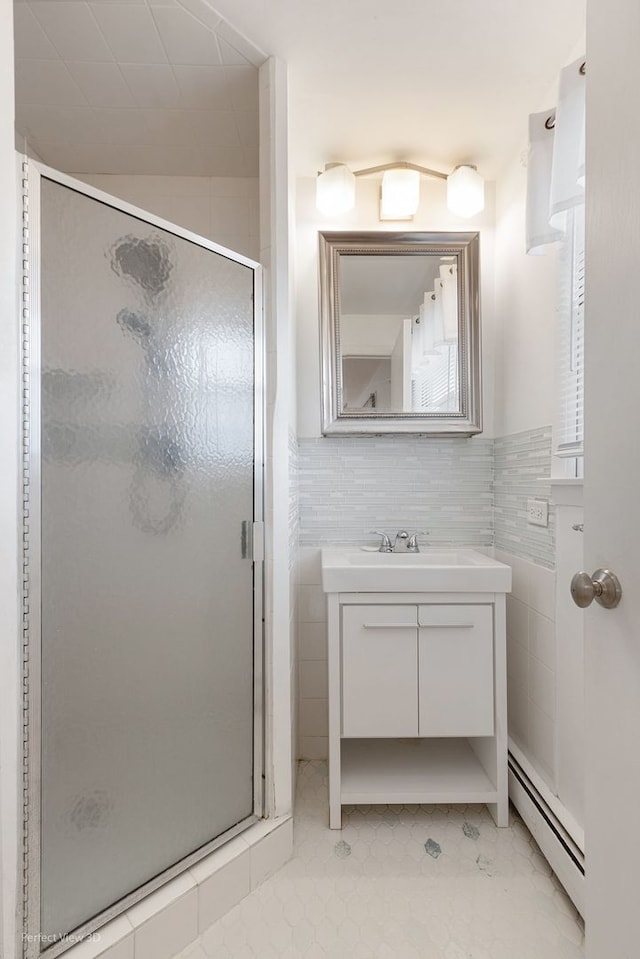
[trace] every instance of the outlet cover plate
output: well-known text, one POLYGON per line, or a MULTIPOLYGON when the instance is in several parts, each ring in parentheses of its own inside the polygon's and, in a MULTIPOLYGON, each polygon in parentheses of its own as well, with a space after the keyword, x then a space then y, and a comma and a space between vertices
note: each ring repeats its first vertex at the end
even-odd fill
POLYGON ((527 522, 532 525, 537 525, 543 527, 548 527, 548 501, 534 498, 527 499, 527 522))

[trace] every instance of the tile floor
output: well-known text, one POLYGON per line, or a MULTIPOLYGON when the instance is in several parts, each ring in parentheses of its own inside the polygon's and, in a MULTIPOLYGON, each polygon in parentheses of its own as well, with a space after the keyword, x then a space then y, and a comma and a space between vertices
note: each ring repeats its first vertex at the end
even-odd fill
POLYGON ((510 828, 497 829, 484 806, 378 806, 345 808, 341 832, 328 830, 327 775, 325 763, 305 762, 300 765, 294 832, 294 855, 288 863, 180 954, 179 959, 321 959, 370 959, 577 959, 584 955, 582 921, 514 809, 510 828))

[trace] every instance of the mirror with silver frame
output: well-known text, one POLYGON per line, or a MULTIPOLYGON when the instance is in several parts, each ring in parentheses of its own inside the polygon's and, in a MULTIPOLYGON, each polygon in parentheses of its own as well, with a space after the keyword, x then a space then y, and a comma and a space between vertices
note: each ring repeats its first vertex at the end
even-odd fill
POLYGON ((481 432, 481 397, 478 233, 383 233, 321 232, 320 237, 320 293, 322 349, 323 434, 413 433, 431 436, 468 436, 481 432))

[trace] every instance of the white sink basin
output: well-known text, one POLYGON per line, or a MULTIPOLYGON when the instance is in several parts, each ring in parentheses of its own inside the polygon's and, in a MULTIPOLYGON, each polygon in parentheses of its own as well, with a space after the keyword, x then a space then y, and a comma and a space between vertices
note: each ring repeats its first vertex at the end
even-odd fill
POLYGON ((321 549, 322 586, 325 592, 381 591, 432 592, 509 592, 511 588, 511 568, 473 549, 456 549, 446 550, 425 548, 421 553, 391 553, 369 552, 353 547, 331 547, 321 549))

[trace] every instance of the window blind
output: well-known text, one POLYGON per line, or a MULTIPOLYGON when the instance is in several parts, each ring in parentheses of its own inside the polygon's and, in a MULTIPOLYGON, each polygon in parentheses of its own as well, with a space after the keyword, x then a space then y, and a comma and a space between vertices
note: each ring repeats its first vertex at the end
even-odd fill
POLYGON ((456 342, 439 345, 437 352, 429 357, 427 363, 413 372, 412 377, 412 407, 414 411, 430 411, 453 412, 458 410, 458 352, 456 342))
POLYGON ((584 205, 580 205, 567 213, 568 222, 561 260, 561 272, 562 294, 560 299, 558 364, 559 376, 558 419, 555 449, 556 455, 563 457, 577 457, 583 455, 584 426, 584 318, 585 296, 585 232, 584 205))

